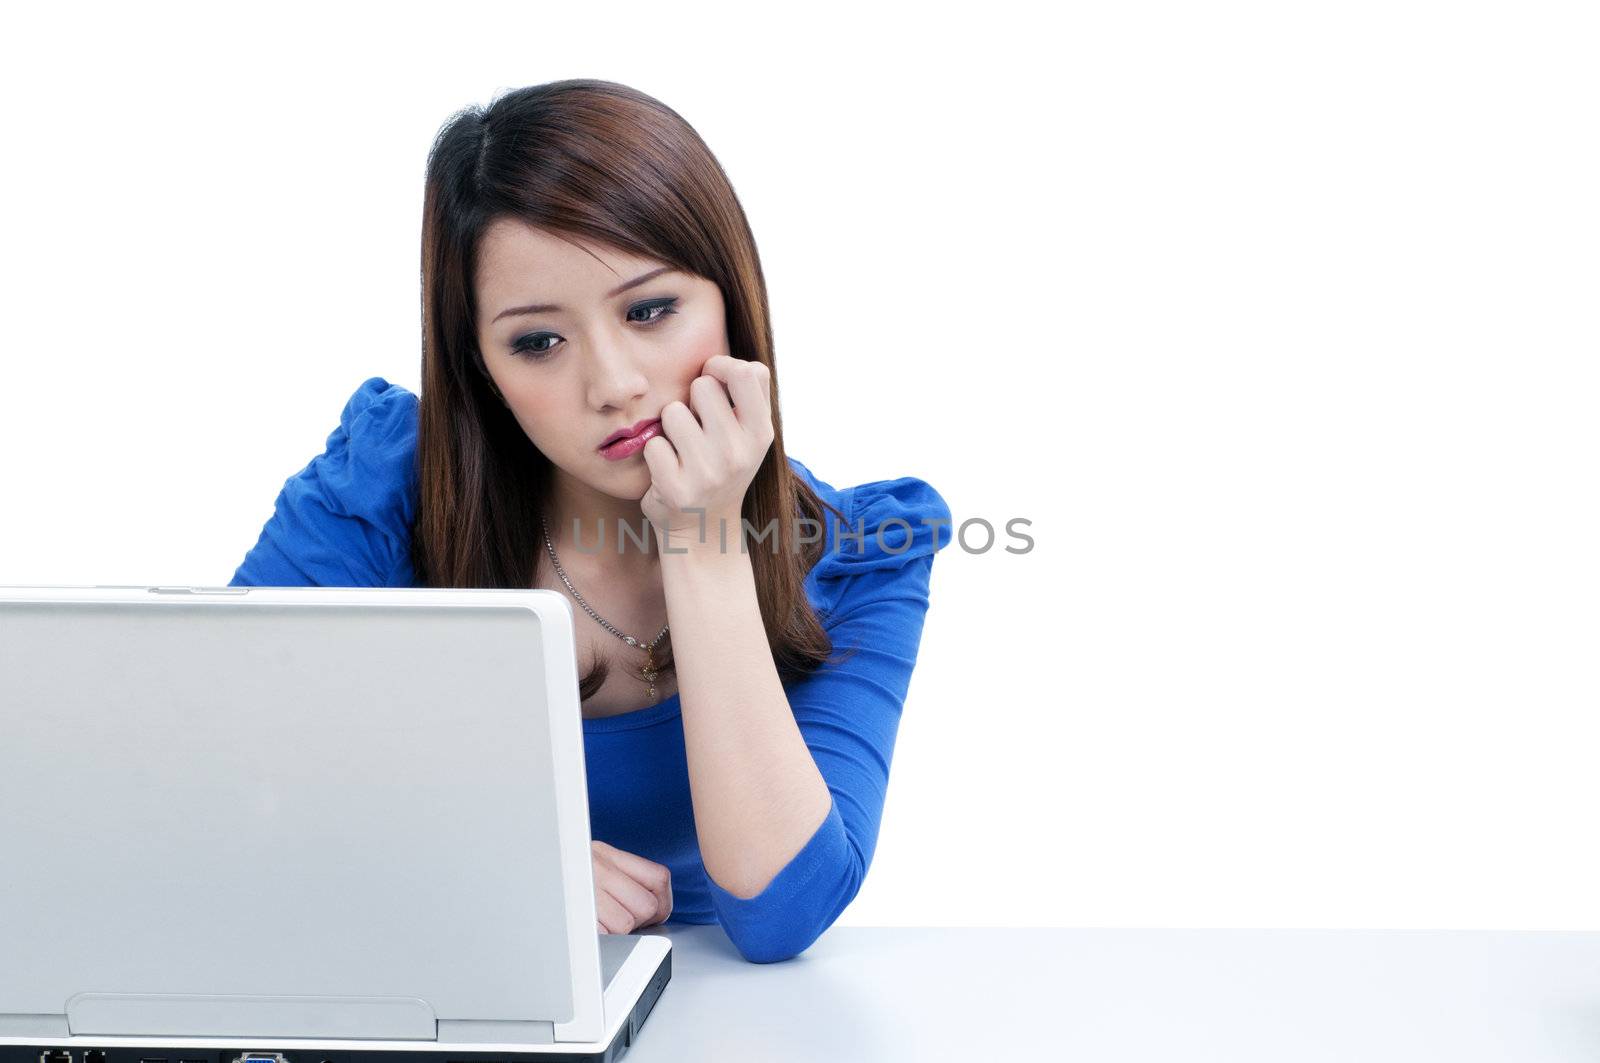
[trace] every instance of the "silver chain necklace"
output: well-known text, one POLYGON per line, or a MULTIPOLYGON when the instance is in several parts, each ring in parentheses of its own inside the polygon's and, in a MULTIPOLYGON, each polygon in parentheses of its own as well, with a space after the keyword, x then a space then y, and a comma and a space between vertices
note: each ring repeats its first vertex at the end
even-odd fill
POLYGON ((582 597, 565 574, 556 555, 549 532, 547 518, 541 514, 544 543, 556 572, 568 590, 586 612, 606 630, 631 646, 644 649, 647 659, 640 673, 641 680, 649 684, 649 698, 653 703, 655 699, 655 679, 659 673, 654 660, 654 649, 668 633, 668 625, 664 625, 659 634, 648 644, 623 633, 597 614, 582 597))

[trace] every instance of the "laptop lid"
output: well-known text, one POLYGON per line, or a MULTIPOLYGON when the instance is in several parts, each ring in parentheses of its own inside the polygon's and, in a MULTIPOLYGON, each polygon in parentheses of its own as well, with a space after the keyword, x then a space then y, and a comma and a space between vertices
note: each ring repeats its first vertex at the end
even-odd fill
POLYGON ((0 1035, 275 1036, 502 1042, 595 1041, 604 1023, 571 605, 548 590, 0 587, 0 952, 0 1035))

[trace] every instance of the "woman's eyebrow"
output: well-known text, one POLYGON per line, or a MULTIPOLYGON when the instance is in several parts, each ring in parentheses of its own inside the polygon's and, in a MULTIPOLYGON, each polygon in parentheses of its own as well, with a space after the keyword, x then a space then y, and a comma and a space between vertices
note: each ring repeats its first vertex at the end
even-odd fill
MULTIPOLYGON (((554 304, 533 304, 525 306, 509 308, 502 311, 492 319, 491 324, 507 316, 557 312, 564 308, 554 304)), ((609 299, 640 285, 663 273, 673 270, 673 266, 663 266, 624 283, 606 294, 605 298, 609 299)))

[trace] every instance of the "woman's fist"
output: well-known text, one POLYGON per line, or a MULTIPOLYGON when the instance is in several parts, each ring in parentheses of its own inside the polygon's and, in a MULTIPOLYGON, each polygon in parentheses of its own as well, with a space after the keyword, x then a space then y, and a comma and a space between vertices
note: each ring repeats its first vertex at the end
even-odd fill
POLYGON ((599 841, 591 841, 599 933, 626 934, 638 929, 663 922, 670 916, 673 907, 670 870, 666 867, 599 841))

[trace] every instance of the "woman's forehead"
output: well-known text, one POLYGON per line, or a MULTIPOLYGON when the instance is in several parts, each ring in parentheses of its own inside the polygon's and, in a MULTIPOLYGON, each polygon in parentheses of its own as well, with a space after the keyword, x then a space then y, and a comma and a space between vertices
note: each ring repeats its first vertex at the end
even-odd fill
POLYGON ((593 270, 608 272, 607 265, 622 271, 642 266, 652 267, 664 264, 650 257, 637 255, 612 245, 581 236, 550 231, 514 218, 498 218, 487 227, 480 242, 480 262, 498 260, 532 266, 541 264, 548 269, 554 264, 576 265, 586 261, 593 270))
POLYGON ((504 294, 522 295, 521 289, 535 286, 543 290, 526 292, 529 297, 556 303, 561 292, 586 293, 597 287, 608 289, 621 281, 667 264, 584 238, 554 234, 513 219, 500 219, 488 226, 479 245, 476 279, 482 293, 503 287, 515 289, 504 294))

